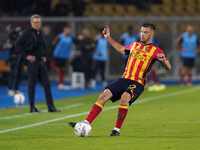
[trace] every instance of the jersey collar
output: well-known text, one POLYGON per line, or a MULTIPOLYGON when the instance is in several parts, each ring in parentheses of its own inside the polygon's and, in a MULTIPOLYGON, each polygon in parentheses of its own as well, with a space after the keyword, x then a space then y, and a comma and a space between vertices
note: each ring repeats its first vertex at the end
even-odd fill
POLYGON ((145 46, 152 45, 154 43, 144 44, 140 42, 141 44, 141 45, 145 46))

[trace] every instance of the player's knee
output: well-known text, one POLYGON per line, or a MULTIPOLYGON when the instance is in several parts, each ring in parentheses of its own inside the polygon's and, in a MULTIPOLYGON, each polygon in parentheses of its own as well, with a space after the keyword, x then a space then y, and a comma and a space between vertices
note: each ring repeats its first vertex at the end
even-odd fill
POLYGON ((103 91, 105 92, 101 93, 97 102, 98 102, 103 105, 112 97, 112 93, 108 91, 103 91))
POLYGON ((104 93, 100 94, 98 101, 99 103, 104 105, 106 103, 107 99, 106 100, 106 95, 107 94, 104 93))
POLYGON ((127 105, 128 103, 131 99, 131 95, 128 93, 124 93, 121 97, 120 101, 120 105, 127 105))

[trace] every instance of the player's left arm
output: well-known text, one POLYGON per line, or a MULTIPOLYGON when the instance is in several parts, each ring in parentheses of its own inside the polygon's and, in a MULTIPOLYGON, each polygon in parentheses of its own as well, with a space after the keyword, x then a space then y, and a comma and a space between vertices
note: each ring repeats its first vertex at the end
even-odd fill
POLYGON ((104 36, 107 40, 116 50, 122 54, 125 54, 124 50, 124 46, 117 42, 113 39, 110 37, 110 30, 108 26, 106 26, 103 31, 104 32, 102 32, 104 36))
POLYGON ((200 40, 198 36, 197 43, 197 48, 195 49, 195 53, 199 53, 200 51, 200 40))
POLYGON ((54 39, 52 43, 52 46, 55 46, 58 41, 59 41, 60 37, 59 33, 54 39))
POLYGON ((165 57, 164 53, 157 53, 157 57, 160 62, 161 62, 165 69, 170 70, 171 70, 171 65, 167 59, 165 57))

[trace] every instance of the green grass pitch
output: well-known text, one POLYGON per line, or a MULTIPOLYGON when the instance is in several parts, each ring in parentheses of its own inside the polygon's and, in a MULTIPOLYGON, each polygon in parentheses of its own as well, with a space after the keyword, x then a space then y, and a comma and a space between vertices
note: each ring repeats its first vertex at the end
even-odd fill
POLYGON ((36 107, 43 112, 39 114, 33 114, 29 113, 29 106, 25 106, 21 107, 4 109, 0 109, 0 150, 78 150, 82 149, 87 150, 170 150, 200 150, 200 87, 196 86, 186 87, 172 86, 161 92, 148 92, 146 89, 139 98, 133 105, 129 107, 128 113, 120 132, 120 137, 108 137, 108 135, 114 127, 117 115, 119 102, 113 103, 109 101, 105 106, 101 114, 96 118, 92 124, 92 134, 88 137, 77 137, 75 134, 73 129, 66 124, 70 121, 78 122, 85 119, 91 108, 98 98, 99 94, 90 95, 74 98, 63 99, 55 101, 55 106, 63 112, 59 113, 46 113, 46 103, 36 104, 36 107))

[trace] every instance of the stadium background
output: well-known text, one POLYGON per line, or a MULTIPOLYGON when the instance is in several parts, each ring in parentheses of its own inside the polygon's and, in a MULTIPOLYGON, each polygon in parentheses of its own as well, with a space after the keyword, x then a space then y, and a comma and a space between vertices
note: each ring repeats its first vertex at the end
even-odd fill
MULTIPOLYGON (((62 31, 62 29, 65 25, 69 25, 72 29, 72 35, 76 36, 80 34, 83 27, 87 27, 91 32, 91 36, 94 37, 97 33, 99 28, 108 25, 111 29, 111 36, 116 40, 118 40, 121 34, 126 31, 126 30, 129 25, 133 25, 135 34, 139 32, 141 24, 145 22, 153 22, 156 26, 156 38, 161 42, 161 48, 164 52, 172 65, 172 70, 167 72, 160 66, 158 70, 159 80, 164 80, 179 81, 179 74, 181 65, 180 54, 179 50, 175 47, 175 40, 181 32, 184 32, 187 24, 193 24, 197 34, 200 35, 200 6, 200 0, 143 0, 139 1, 135 0, 91 0, 84 1, 85 5, 82 6, 86 8, 82 16, 75 16, 72 6, 74 0, 35 0, 29 1, 21 0, 17 1, 13 0, 7 1, 0 1, 0 52, 3 53, 2 46, 6 40, 10 24, 13 28, 21 25, 24 29, 30 27, 29 19, 32 14, 37 13, 42 16, 43 25, 48 25, 51 27, 52 33, 55 36, 62 31), (57 4, 58 4, 62 1, 68 10, 62 14, 56 14, 55 10, 57 4)), ((106 74, 108 80, 114 80, 120 77, 124 70, 122 56, 109 45, 109 58, 107 63, 106 74)), ((200 69, 199 54, 196 60, 196 67, 194 70, 194 75, 193 80, 199 80, 200 69)), ((1 63, 1 77, 3 77, 8 68, 2 64, 5 58, 3 54, 2 58, 0 55, 1 63)), ((57 81, 57 74, 50 72, 50 79, 53 81, 57 81)), ((69 67, 69 72, 64 81, 70 81, 71 75, 71 67, 69 67)), ((73 47, 73 51, 78 48, 73 47)))

